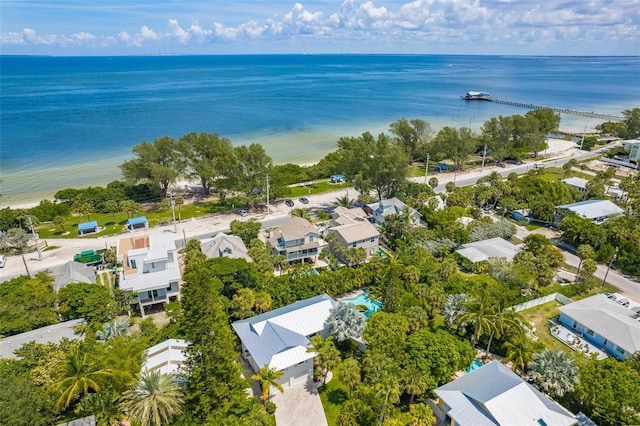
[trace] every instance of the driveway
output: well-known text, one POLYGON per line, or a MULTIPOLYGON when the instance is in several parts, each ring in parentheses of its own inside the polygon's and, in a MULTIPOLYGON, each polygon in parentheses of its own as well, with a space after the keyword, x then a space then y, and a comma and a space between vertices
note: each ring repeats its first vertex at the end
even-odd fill
POLYGON ((302 425, 317 426, 326 426, 327 422, 319 394, 313 382, 309 381, 303 385, 299 385, 289 388, 285 388, 285 393, 275 391, 271 399, 277 406, 275 414, 277 426, 298 426, 302 425))

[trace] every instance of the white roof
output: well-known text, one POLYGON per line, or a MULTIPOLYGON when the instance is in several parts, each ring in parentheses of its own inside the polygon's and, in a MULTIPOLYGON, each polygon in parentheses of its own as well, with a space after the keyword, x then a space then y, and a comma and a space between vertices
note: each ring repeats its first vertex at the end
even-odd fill
POLYGON ((508 261, 512 261, 516 254, 520 252, 520 248, 501 238, 497 237, 495 238, 469 243, 463 245, 455 252, 475 263, 488 260, 491 258, 504 258, 508 261))
POLYGON ((0 358, 18 358, 13 352, 21 347, 25 344, 33 341, 37 343, 59 343, 64 338, 71 340, 75 340, 81 338, 74 331, 74 327, 84 323, 84 319, 77 319, 43 327, 23 333, 17 335, 9 336, 0 340, 0 358))
POLYGON ((640 321, 633 319, 635 312, 618 304, 601 294, 595 295, 567 305, 561 306, 558 310, 588 328, 631 353, 640 352, 640 321))
POLYGON ((529 425, 534 426, 547 425, 568 426, 577 424, 576 417, 560 405, 525 382, 510 370, 497 361, 493 361, 460 378, 436 389, 435 393, 443 400, 447 414, 455 421, 456 425, 488 426, 501 425, 529 425))
POLYGON ((168 251, 176 251, 176 247, 174 237, 170 235, 166 234, 160 235, 149 235, 149 243, 150 247, 147 256, 146 261, 159 260, 168 259, 168 251))
POLYGON ((128 275, 121 275, 120 286, 123 290, 133 291, 138 293, 146 291, 150 291, 156 289, 167 288, 171 282, 179 282, 181 276, 178 264, 168 263, 166 268, 168 269, 159 271, 142 274, 128 275))
POLYGON ((584 189, 586 189, 586 186, 589 181, 587 179, 576 177, 569 177, 571 178, 562 179, 562 182, 568 185, 579 188, 584 189))
POLYGON ((160 343, 145 350, 145 359, 142 366, 142 370, 158 370, 163 374, 178 374, 180 368, 184 363, 186 359, 186 355, 185 351, 189 344, 186 340, 178 339, 168 339, 160 343))
POLYGON ((558 206, 559 209, 566 209, 574 212, 581 217, 588 219, 594 219, 607 217, 624 213, 625 211, 609 200, 586 200, 586 201, 558 206))
POLYGON ((308 337, 322 331, 327 327, 326 322, 331 310, 338 303, 324 293, 323 295, 301 301, 254 317, 232 323, 232 325, 245 347, 249 352, 259 367, 267 364, 272 368, 280 370, 311 358, 316 354, 306 352, 309 341, 308 337))

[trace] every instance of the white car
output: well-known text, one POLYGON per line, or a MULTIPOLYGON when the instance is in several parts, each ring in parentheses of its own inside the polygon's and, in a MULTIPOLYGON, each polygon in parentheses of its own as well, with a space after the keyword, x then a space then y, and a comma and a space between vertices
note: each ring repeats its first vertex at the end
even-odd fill
POLYGON ((0 254, 0 268, 3 268, 5 265, 6 260, 5 256, 0 254))

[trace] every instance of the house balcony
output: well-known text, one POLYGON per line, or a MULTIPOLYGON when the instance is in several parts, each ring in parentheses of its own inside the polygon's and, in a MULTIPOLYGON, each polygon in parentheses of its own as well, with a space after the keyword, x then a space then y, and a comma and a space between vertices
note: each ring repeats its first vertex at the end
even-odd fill
POLYGON ((596 359, 601 360, 608 357, 606 350, 586 340, 586 339, 582 333, 577 333, 560 323, 555 319, 550 319, 549 322, 550 331, 553 336, 575 351, 584 353, 588 357, 596 353, 596 359))

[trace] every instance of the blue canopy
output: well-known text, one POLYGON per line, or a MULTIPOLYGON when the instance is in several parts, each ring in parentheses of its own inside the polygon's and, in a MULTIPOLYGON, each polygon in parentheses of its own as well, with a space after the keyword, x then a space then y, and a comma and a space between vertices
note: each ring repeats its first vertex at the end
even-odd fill
POLYGON ((89 230, 93 229, 94 231, 98 226, 97 221, 90 221, 92 222, 87 222, 78 224, 78 230, 80 231, 89 230))
POLYGON ((332 174, 331 179, 338 180, 344 179, 344 175, 340 174, 335 174, 337 175, 333 175, 332 174))
POLYGON ((129 226, 133 226, 147 223, 147 220, 145 216, 141 216, 141 217, 132 218, 128 219, 128 224, 129 226))

